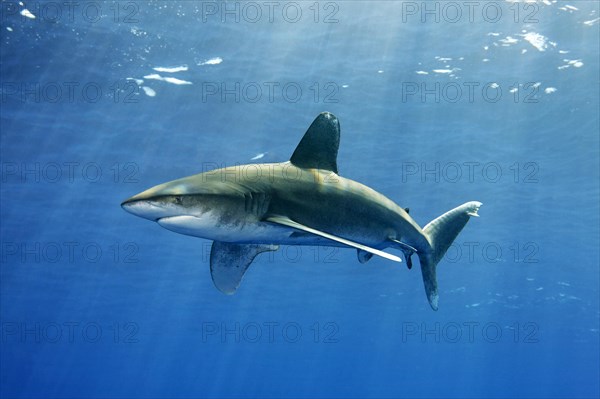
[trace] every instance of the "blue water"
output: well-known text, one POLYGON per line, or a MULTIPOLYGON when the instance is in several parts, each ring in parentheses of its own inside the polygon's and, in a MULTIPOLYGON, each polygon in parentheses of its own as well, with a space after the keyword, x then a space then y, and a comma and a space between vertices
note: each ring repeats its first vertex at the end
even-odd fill
POLYGON ((27 3, 1 2, 1 310, 0 398, 356 397, 401 398, 591 398, 600 396, 599 291, 599 7, 596 1, 517 3, 465 3, 371 1, 237 3, 144 1, 27 3), (225 165, 286 161, 318 112, 331 111, 340 119, 342 132, 338 163, 341 175, 365 183, 407 208, 421 226, 449 209, 471 200, 482 201, 481 218, 471 220, 439 265, 440 309, 434 313, 427 304, 417 263, 413 269, 379 258, 360 265, 353 250, 318 247, 286 247, 255 260, 235 296, 224 296, 212 286, 208 262, 210 241, 175 234, 121 210, 120 201, 153 185, 225 165))

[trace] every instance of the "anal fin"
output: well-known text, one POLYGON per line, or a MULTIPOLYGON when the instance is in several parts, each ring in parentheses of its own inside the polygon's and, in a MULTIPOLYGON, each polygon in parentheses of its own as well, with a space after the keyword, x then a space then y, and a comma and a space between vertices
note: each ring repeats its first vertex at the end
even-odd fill
POLYGON ((274 251, 278 249, 278 245, 250 244, 240 244, 214 241, 211 248, 210 263, 211 276, 215 287, 224 293, 230 295, 234 293, 239 286, 244 274, 256 256, 263 252, 270 251, 274 251))

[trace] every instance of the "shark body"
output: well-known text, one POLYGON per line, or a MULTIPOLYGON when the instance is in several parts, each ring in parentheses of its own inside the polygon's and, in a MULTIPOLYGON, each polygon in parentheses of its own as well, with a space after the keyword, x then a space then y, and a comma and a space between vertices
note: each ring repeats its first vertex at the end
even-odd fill
POLYGON ((288 162, 240 165, 211 171, 161 184, 132 197, 122 203, 122 207, 130 213, 156 222, 165 228, 178 233, 214 240, 210 259, 211 275, 216 287, 226 294, 235 293, 248 267, 259 253, 277 250, 279 245, 316 245, 355 248, 362 264, 375 255, 399 262, 401 258, 383 250, 387 248, 401 249, 410 269, 412 253, 418 255, 428 300, 434 311, 438 308, 436 265, 472 215, 476 216, 481 203, 474 201, 468 202, 448 212, 421 228, 404 209, 383 195, 362 184, 338 175, 337 160, 340 132, 339 121, 333 114, 325 112, 319 115, 311 125, 288 162))

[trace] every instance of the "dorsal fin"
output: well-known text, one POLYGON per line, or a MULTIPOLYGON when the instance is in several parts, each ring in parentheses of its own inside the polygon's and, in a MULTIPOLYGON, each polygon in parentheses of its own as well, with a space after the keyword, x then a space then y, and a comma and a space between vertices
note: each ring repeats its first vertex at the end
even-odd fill
POLYGON ((337 163, 337 157, 339 145, 340 133, 340 127, 338 119, 332 114, 328 112, 322 112, 312 123, 295 150, 290 160, 295 166, 302 168, 310 168, 328 170, 338 174, 337 163))

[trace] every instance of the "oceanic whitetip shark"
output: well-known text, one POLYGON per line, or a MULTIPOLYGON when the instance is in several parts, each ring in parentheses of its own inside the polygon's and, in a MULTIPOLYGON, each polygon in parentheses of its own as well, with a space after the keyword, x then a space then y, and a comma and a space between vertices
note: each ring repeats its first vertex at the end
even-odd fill
POLYGON ((214 240, 211 250, 210 267, 213 283, 223 293, 232 294, 236 291, 246 270, 259 253, 277 250, 279 245, 303 245, 338 246, 356 249, 360 263, 367 262, 374 254, 401 263, 401 257, 383 251, 387 248, 399 249, 404 254, 408 267, 412 266, 411 255, 416 253, 419 259, 427 297, 432 309, 438 310, 438 289, 436 277, 436 266, 471 216, 475 216, 482 203, 474 201, 468 202, 445 213, 421 228, 409 215, 408 211, 369 187, 338 175, 337 158, 340 136, 339 120, 332 114, 324 111, 313 121, 289 160, 281 163, 237 165, 194 175, 155 186, 124 201, 121 206, 130 213, 156 222, 163 227, 178 233, 214 240))

